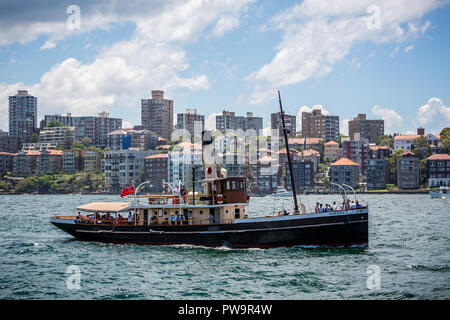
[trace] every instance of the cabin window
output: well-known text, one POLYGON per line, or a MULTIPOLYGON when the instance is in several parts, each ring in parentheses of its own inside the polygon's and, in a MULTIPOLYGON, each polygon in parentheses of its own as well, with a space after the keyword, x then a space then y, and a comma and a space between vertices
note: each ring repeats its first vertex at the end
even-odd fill
POLYGON ((201 209, 199 213, 202 214, 203 214, 203 211, 201 209))
POLYGON ((236 219, 240 218, 240 209, 239 208, 235 208, 235 217, 236 219))
POLYGON ((226 184, 226 188, 227 190, 231 190, 230 185, 230 181, 227 181, 226 184))
POLYGON ((232 190, 236 190, 236 182, 234 179, 232 182, 232 190))
POLYGON ((228 210, 226 210, 225 211, 228 215, 228 210))
POLYGON ((167 215, 167 211, 164 211, 164 215, 166 216, 167 215))

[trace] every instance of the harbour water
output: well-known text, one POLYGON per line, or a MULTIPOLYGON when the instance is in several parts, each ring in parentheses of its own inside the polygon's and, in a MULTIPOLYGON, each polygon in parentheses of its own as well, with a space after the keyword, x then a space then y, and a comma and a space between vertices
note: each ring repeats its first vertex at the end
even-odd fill
MULTIPOLYGON (((69 195, 20 195, 0 196, 0 299, 284 299, 450 299, 450 200, 431 199, 429 195, 415 195, 361 195, 370 206, 369 247, 346 249, 300 248, 248 249, 211 248, 188 246, 143 246, 93 243, 77 241, 48 222, 50 215, 75 215, 75 206, 93 201, 119 201, 119 196, 69 195), (80 286, 76 288, 67 285, 73 266, 80 271, 80 286)), ((253 198, 247 211, 251 217, 276 213, 276 207, 289 207, 291 199, 278 199, 269 196, 261 198, 253 198)), ((337 195, 306 195, 298 199, 311 208, 315 202, 328 203, 340 200, 337 195)))

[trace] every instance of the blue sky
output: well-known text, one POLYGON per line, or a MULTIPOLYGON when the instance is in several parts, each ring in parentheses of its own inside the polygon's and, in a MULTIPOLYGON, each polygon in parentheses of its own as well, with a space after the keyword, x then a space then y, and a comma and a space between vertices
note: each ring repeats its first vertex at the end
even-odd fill
MULTIPOLYGON (((7 115, 7 97, 24 88, 38 97, 38 115, 69 112, 79 115, 94 114, 103 110, 134 125, 140 123, 140 99, 149 97, 152 89, 164 89, 168 97, 174 99, 175 113, 193 107, 206 116, 226 110, 242 114, 249 111, 264 118, 264 125, 269 126, 270 113, 278 110, 276 90, 281 90, 284 105, 289 113, 296 114, 317 105, 327 112, 341 116, 341 131, 346 134, 346 121, 361 113, 367 113, 370 118, 385 119, 387 133, 412 133, 419 126, 424 126, 428 132, 438 133, 444 126, 450 126, 449 88, 450 26, 450 6, 447 1, 428 0, 406 1, 351 1, 258 1, 254 0, 234 1, 158 1, 112 4, 108 1, 79 1, 81 28, 72 30, 67 27, 69 1, 18 1, 13 3, 1 0, 0 8, 0 112, 7 115), (380 24, 370 28, 369 21, 380 24)), ((7 130, 7 116, 0 119, 0 129, 7 130)))

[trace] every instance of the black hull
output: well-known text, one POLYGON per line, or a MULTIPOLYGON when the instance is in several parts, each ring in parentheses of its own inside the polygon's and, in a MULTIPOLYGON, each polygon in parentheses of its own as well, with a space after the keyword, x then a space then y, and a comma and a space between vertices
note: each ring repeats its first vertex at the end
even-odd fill
POLYGON ((353 210, 347 214, 330 214, 326 216, 315 214, 300 216, 267 218, 259 219, 248 219, 249 221, 230 224, 212 225, 190 225, 168 226, 159 225, 139 226, 122 226, 83 224, 79 224, 64 222, 59 222, 55 219, 50 220, 54 225, 80 240, 117 243, 128 243, 152 245, 170 245, 183 244, 219 247, 224 246, 235 248, 249 248, 254 247, 258 248, 304 246, 335 247, 368 246, 368 209, 353 210))

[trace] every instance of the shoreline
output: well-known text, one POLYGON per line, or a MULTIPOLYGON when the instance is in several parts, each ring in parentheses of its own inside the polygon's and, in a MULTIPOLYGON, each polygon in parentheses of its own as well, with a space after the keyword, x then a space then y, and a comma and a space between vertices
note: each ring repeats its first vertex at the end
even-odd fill
MULTIPOLYGON (((0 192, 0 195, 116 195, 120 196, 120 194, 111 192, 98 192, 76 193, 18 193, 0 192)), ((411 194, 409 195, 418 194, 427 194, 430 192, 427 190, 413 190, 411 191, 393 191, 389 192, 383 191, 360 192, 356 192, 356 194, 361 194, 365 195, 372 194, 387 194, 385 195, 394 194, 411 194)), ((329 192, 327 193, 311 193, 305 194, 301 193, 297 193, 297 196, 310 195, 314 195, 318 196, 323 195, 338 195, 341 193, 335 192, 329 192)), ((254 194, 249 197, 257 197, 255 198, 269 196, 272 194, 254 194)), ((290 196, 286 198, 291 198, 290 196)))

